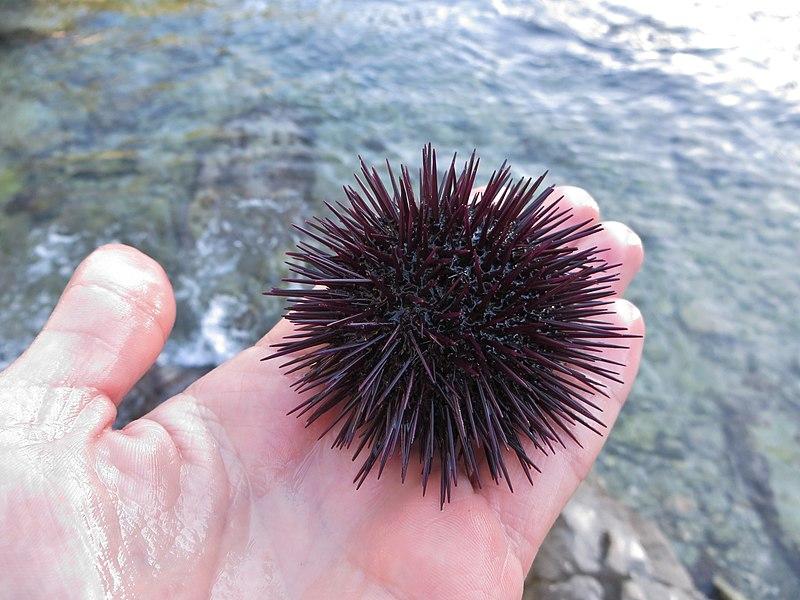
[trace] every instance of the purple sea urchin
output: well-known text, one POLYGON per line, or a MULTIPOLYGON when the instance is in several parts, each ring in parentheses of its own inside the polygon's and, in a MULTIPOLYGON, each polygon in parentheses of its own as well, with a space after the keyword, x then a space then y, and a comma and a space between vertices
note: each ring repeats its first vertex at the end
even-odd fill
POLYGON ((484 457, 491 477, 512 487, 505 459, 512 450, 530 481, 536 467, 523 440, 544 453, 552 452, 577 423, 600 434, 599 407, 591 400, 594 394, 605 395, 606 380, 616 380, 619 364, 602 357, 602 351, 626 336, 622 328, 605 323, 618 265, 609 265, 600 257, 598 248, 578 249, 576 243, 602 229, 589 221, 574 224, 570 209, 560 205, 551 186, 536 194, 544 177, 512 181, 506 163, 493 173, 483 194, 472 193, 479 162, 474 152, 459 173, 454 159, 440 181, 433 148, 425 146, 417 198, 406 166, 396 178, 387 160, 391 191, 386 188, 377 171, 361 161, 360 191, 345 186, 348 203, 326 204, 332 215, 307 221, 299 230, 314 242, 300 242, 288 265, 294 275, 283 282, 316 287, 271 290, 268 294, 286 297, 290 305, 286 318, 295 325, 295 332, 280 342, 271 358, 293 355, 281 366, 300 375, 293 386, 309 396, 291 412, 306 416, 309 424, 328 412, 333 417, 325 432, 337 429, 333 447, 355 448, 353 459, 369 450, 354 480, 359 487, 377 463, 379 477, 391 456, 399 454, 404 482, 414 449, 418 449, 424 493, 435 462, 441 467, 440 496, 443 505, 462 468, 473 484, 480 487, 480 465, 484 457))

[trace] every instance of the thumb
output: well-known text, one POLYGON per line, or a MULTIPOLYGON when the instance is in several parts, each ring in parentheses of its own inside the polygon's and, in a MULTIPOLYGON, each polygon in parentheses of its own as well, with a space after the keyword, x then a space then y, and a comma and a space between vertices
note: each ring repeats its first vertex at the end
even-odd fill
POLYGON ((162 268, 151 258, 131 247, 116 244, 101 247, 85 259, 77 268, 45 326, 27 351, 11 365, 3 375, 6 383, 41 385, 47 387, 92 390, 95 394, 80 394, 90 400, 96 393, 105 396, 116 405, 152 364, 162 349, 175 319, 175 302, 171 286, 162 268))

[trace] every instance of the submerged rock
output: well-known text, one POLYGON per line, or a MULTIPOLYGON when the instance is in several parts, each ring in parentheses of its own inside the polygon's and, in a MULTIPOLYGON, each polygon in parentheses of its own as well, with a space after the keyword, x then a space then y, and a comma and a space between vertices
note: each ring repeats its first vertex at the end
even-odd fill
POLYGON ((716 576, 713 580, 714 591, 719 600, 748 600, 745 596, 737 590, 726 580, 720 576, 716 576))
POLYGON ((699 298, 690 301, 681 307, 679 311, 680 318, 687 330, 696 334, 727 336, 735 335, 737 332, 735 323, 720 313, 720 303, 703 298, 699 298))

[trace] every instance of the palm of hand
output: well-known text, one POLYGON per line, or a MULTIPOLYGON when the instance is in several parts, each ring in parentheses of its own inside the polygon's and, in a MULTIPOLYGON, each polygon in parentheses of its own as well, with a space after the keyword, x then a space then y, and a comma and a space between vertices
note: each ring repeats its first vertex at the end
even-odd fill
MULTIPOLYGON (((121 431, 111 430, 116 405, 159 354, 174 319, 174 302, 168 281, 157 263, 131 248, 110 245, 94 253, 78 269, 46 327, 28 351, 0 376, 0 520, 5 524, 0 546, 0 558, 8 597, 156 597, 415 598, 519 598, 524 576, 542 539, 598 452, 604 440, 584 431, 575 431, 584 449, 574 445, 538 461, 542 472, 530 487, 520 469, 511 471, 516 493, 490 483, 475 491, 464 479, 442 512, 435 493, 423 498, 415 480, 400 486, 398 470, 388 467, 380 482, 370 477, 357 492, 350 481, 357 468, 346 452, 330 451, 328 440, 317 441, 320 430, 284 415, 300 400, 274 364, 259 361, 290 326, 282 321, 266 338, 121 431)), ((641 245, 625 226, 608 222, 598 245, 609 248, 609 261, 624 263, 618 289, 621 293, 641 263, 641 245)), ((634 339, 630 349, 613 351, 626 365, 622 385, 613 384, 603 409, 609 426, 630 389, 638 364, 642 341, 634 339)), ((597 217, 596 206, 581 189, 564 188, 577 218, 597 217)), ((617 299, 615 319, 635 333, 644 333, 641 317, 631 304, 617 299)))

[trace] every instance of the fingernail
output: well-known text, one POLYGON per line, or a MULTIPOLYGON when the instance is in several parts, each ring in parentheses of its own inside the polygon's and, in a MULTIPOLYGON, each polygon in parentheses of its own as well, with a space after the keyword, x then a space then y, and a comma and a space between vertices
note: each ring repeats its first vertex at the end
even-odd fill
POLYGON ((627 227, 627 232, 625 238, 625 243, 629 246, 642 246, 642 242, 640 237, 631 229, 627 227))
POLYGON ((81 279, 85 281, 100 282, 130 290, 139 290, 147 288, 159 282, 159 274, 153 267, 150 260, 137 251, 124 246, 108 245, 100 248, 91 254, 86 260, 81 273, 81 279))
POLYGON ((616 312, 626 323, 631 323, 641 318, 641 313, 635 305, 626 299, 616 299, 616 312))
POLYGON ((575 207, 589 207, 598 211, 600 210, 597 203, 594 199, 587 191, 582 188, 574 186, 558 186, 555 191, 558 196, 562 195, 575 207))

